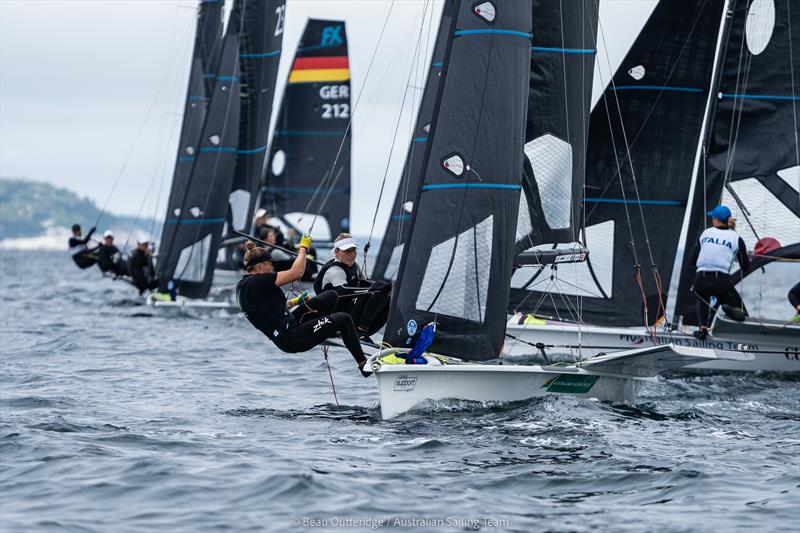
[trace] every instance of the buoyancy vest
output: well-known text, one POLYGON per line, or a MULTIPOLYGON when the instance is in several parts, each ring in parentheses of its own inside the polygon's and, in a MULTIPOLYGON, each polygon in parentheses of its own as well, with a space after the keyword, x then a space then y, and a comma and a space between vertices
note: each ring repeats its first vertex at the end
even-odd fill
POLYGON ((696 266, 698 272, 716 272, 729 273, 737 255, 739 242, 739 235, 732 229, 723 229, 712 227, 705 230, 701 235, 699 240, 700 250, 697 261, 696 266))
POLYGON ((325 290, 334 288, 331 283, 325 283, 325 275, 332 267, 337 267, 343 270, 345 274, 346 280, 345 284, 349 287, 357 287, 361 279, 360 270, 355 262, 352 266, 348 266, 334 259, 323 265, 318 273, 313 286, 316 294, 319 294, 325 290))

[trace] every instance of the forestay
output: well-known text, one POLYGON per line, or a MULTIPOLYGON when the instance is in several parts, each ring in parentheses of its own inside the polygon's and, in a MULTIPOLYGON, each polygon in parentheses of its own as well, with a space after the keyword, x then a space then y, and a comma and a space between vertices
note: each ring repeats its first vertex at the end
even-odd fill
MULTIPOLYGON (((283 217, 285 223, 296 223, 299 230, 306 231, 316 213, 327 222, 328 230, 313 235, 323 239, 335 237, 337 233, 349 230, 350 197, 350 156, 352 136, 349 126, 351 115, 350 79, 347 38, 345 24, 341 21, 310 19, 307 24, 294 58, 274 132, 268 163, 266 183, 262 191, 261 206, 275 216, 283 217), (305 219, 302 225, 298 222, 299 218, 305 219), (300 216, 288 217, 292 213, 300 216)), ((325 226, 317 219, 315 227, 325 226)))
POLYGON ((422 167, 424 171, 414 203, 415 213, 403 252, 384 339, 393 346, 408 346, 426 323, 436 320, 438 327, 431 351, 480 361, 498 356, 503 340, 522 171, 521 153, 524 142, 531 46, 531 0, 496 2, 458 2, 448 38, 441 84, 422 167))
MULTIPOLYGON (((800 6, 790 0, 731 1, 732 16, 725 46, 720 78, 715 90, 716 95, 706 142, 707 148, 692 204, 686 239, 684 259, 690 257, 699 235, 707 224, 706 211, 720 203, 729 206, 738 222, 736 228, 751 251, 757 239, 768 237, 776 238, 781 247, 770 254, 777 257, 786 256, 781 251, 800 242, 800 150, 798 146, 800 113, 800 6)), ((684 261, 681 271, 675 315, 685 323, 695 324, 697 319, 694 311, 695 297, 690 290, 696 266, 684 261)), ((800 278, 800 266, 795 265, 794 281, 800 278)), ((787 284, 781 295, 781 301, 791 284, 787 284)))

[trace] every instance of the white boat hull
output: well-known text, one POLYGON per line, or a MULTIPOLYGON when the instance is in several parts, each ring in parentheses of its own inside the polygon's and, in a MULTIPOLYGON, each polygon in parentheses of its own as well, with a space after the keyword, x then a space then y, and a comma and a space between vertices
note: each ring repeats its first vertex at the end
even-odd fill
POLYGON ((219 313, 235 314, 240 312, 240 308, 234 301, 224 300, 216 301, 184 298, 179 296, 176 301, 157 299, 152 294, 146 298, 146 305, 152 309, 154 313, 165 316, 177 316, 181 315, 198 316, 219 313))
POLYGON ((626 351, 584 362, 584 367, 569 365, 562 366, 469 364, 450 359, 448 364, 440 364, 440 356, 426 355, 427 364, 412 364, 398 363, 396 357, 408 350, 402 349, 388 349, 380 351, 370 357, 368 362, 378 381, 382 419, 390 419, 408 411, 424 401, 459 400, 478 402, 501 403, 525 400, 556 394, 562 394, 617 403, 631 404, 635 401, 643 381, 662 372, 682 366, 688 363, 717 358, 710 350, 677 349, 673 345, 626 351))
POLYGON ((563 358, 586 358, 602 354, 637 348, 670 344, 677 346, 709 349, 714 351, 718 359, 687 366, 683 370, 701 369, 706 370, 800 372, 800 338, 796 344, 773 344, 769 343, 745 344, 733 340, 709 336, 703 342, 683 332, 660 332, 653 336, 642 328, 616 328, 593 326, 586 326, 548 321, 547 324, 519 325, 511 322, 507 325, 507 332, 512 338, 506 340, 504 351, 505 356, 528 356, 538 354, 538 349, 531 344, 541 343, 551 347, 547 349, 548 355, 561 354, 563 358), (752 360, 738 360, 735 356, 742 353, 752 355, 752 360))

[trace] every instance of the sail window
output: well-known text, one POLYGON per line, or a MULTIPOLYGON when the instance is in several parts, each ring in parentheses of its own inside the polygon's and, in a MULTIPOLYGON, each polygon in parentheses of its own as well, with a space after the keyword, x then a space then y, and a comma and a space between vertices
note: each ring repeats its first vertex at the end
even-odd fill
POLYGON ((181 213, 181 209, 180 208, 176 208, 173 210, 173 214, 174 214, 176 218, 179 218, 181 213))
POLYGON ((181 250, 175 271, 175 277, 183 281, 196 282, 202 282, 205 276, 206 270, 206 257, 210 248, 211 242, 211 235, 209 234, 205 238, 190 245, 181 250))
POLYGON ((286 153, 282 150, 277 150, 273 156, 271 164, 271 168, 273 176, 280 176, 284 172, 286 164, 286 153))
MULTIPOLYGON (((787 304, 786 295, 800 277, 800 264, 792 262, 772 262, 767 264, 763 268, 757 269, 736 285, 737 289, 746 305, 750 315, 764 319, 784 322, 787 318, 787 312, 790 308, 787 304)), ((734 276, 734 279, 739 279, 739 276, 734 276)))
POLYGON ((193 146, 188 146, 185 148, 185 152, 189 155, 193 155, 195 151, 193 146))
POLYGON ((327 219, 322 216, 317 216, 313 213, 292 212, 285 215, 286 221, 304 234, 310 234, 313 239, 319 241, 331 241, 333 237, 327 219), (314 224, 313 231, 311 231, 312 222, 314 224))
POLYGON ((400 263, 404 246, 405 245, 401 243, 400 245, 394 247, 386 268, 384 275, 385 278, 391 280, 395 280, 396 278, 400 263))
POLYGON ((202 211, 199 207, 195 206, 196 207, 190 207, 189 212, 192 216, 196 218, 199 217, 202 212, 202 211))
MULTIPOLYGON (((612 298, 613 277, 614 221, 610 220, 599 224, 587 226, 585 230, 586 245, 592 250, 586 262, 559 263, 552 282, 549 270, 534 278, 540 267, 522 267, 515 270, 511 280, 511 288, 542 292, 547 291, 553 293, 554 298, 558 299, 558 295, 602 298, 604 293, 607 298, 612 298), (597 283, 593 277, 592 272, 597 279, 597 283)), ((569 243, 558 243, 555 248, 561 250, 582 250, 582 244, 575 242, 569 243)), ((550 250, 554 249, 554 243, 539 244, 525 251, 529 252, 550 250)))
POLYGON ((218 146, 220 142, 221 139, 219 135, 215 134, 209 137, 209 140, 214 146, 218 146))
POLYGON ((233 228, 240 231, 244 231, 248 222, 249 216, 248 209, 250 201, 250 194, 247 190, 238 189, 229 194, 229 201, 233 228))
POLYGON ((478 224, 434 247, 431 252, 416 302, 416 309, 465 319, 480 323, 484 319, 490 278, 493 234, 493 216, 489 216, 478 224))
POLYGON ((486 2, 482 2, 478 4, 473 6, 473 10, 475 14, 489 23, 493 23, 496 17, 496 9, 493 3, 488 1, 486 2))
POLYGON ((628 70, 628 74, 635 80, 641 80, 645 76, 646 72, 645 68, 641 64, 628 70))
POLYGON ((408 200, 410 201, 407 201, 402 204, 402 208, 405 212, 410 213, 412 212, 413 208, 413 201, 408 200))
POLYGON ((800 166, 791 167, 777 171, 777 175, 796 191, 800 194, 800 166))
POLYGON ((731 182, 723 191, 721 203, 729 207, 733 216, 737 218, 736 230, 749 248, 753 247, 758 238, 769 237, 777 239, 783 246, 800 241, 800 221, 796 215, 755 178, 749 178, 741 181, 731 182), (742 205, 738 204, 736 196, 741 201, 742 205), (734 191, 736 198, 730 191, 728 187, 734 191), (743 212, 742 206, 746 209, 747 213, 743 212))
POLYGON ((466 166, 462 157, 455 153, 454 154, 450 154, 443 159, 441 163, 444 169, 455 176, 458 177, 462 176, 464 172, 466 166))
POLYGON ((746 21, 745 34, 747 46, 751 54, 758 55, 762 53, 766 48, 772 36, 775 24, 775 9, 774 0, 754 0, 749 9, 746 21))
POLYGON ((425 124, 422 128, 423 132, 428 133, 430 132, 431 124, 429 123, 427 124, 425 124))
POLYGON ((524 150, 525 154, 530 162, 538 186, 545 218, 550 228, 555 229, 569 228, 571 211, 572 181, 572 147, 566 142, 550 134, 547 134, 526 143, 524 150))
POLYGON ((524 190, 521 190, 520 197, 517 223, 515 241, 518 242, 529 235, 532 231, 532 227, 526 194, 525 194, 524 190))

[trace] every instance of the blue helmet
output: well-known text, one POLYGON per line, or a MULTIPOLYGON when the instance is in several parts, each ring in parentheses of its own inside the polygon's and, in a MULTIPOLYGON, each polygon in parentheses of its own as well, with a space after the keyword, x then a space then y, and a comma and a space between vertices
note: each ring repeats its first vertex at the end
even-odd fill
POLYGON ((730 218, 732 214, 730 209, 722 204, 707 212, 707 216, 711 217, 716 218, 722 222, 726 222, 730 218))

